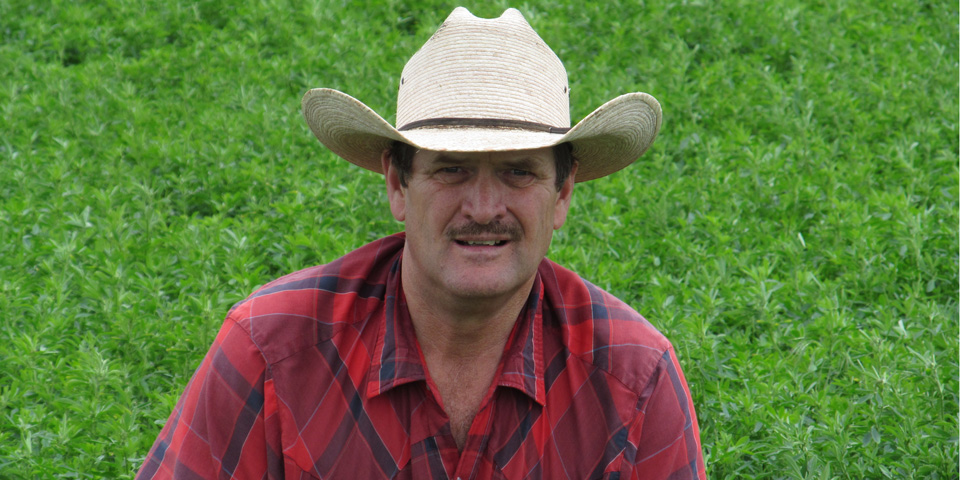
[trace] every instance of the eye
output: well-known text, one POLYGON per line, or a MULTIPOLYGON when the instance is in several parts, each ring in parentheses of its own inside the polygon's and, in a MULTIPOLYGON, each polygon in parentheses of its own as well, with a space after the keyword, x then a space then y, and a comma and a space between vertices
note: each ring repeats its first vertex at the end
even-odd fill
POLYGON ((437 169, 434 174, 434 177, 441 182, 446 183, 458 183, 464 181, 469 176, 469 172, 464 168, 460 166, 447 166, 437 169))
POLYGON ((524 187, 534 183, 537 179, 537 175, 531 171, 517 168, 513 168, 504 171, 502 175, 506 182, 507 183, 514 187, 524 187))

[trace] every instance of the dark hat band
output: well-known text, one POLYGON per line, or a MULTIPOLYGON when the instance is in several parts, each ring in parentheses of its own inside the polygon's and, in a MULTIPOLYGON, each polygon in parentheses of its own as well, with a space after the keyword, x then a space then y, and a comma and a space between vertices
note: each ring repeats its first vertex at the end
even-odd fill
POLYGON ((501 127, 560 134, 565 134, 571 129, 567 127, 556 127, 539 123, 526 121, 506 119, 474 118, 442 117, 444 118, 433 118, 414 121, 401 126, 396 130, 404 131, 427 127, 442 126, 490 127, 501 127))

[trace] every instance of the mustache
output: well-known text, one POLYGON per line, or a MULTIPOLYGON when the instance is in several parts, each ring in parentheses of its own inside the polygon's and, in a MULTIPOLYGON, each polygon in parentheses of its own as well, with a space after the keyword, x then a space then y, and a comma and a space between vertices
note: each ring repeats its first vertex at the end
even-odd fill
POLYGON ((519 239, 522 235, 522 231, 519 225, 499 222, 494 222, 487 224, 481 224, 474 222, 462 225, 448 228, 445 233, 446 237, 452 239, 463 236, 472 236, 489 235, 506 236, 512 240, 519 239))

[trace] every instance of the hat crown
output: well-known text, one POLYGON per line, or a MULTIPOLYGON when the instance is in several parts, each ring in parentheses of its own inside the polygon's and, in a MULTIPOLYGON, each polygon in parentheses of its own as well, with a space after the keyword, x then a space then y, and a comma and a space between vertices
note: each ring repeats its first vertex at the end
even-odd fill
POLYGON ((511 8, 495 19, 476 18, 465 8, 457 7, 434 34, 408 62, 402 72, 398 95, 396 124, 398 128, 416 121, 449 118, 496 119, 538 123, 556 127, 570 127, 569 92, 566 71, 561 61, 532 28, 519 11, 511 8))

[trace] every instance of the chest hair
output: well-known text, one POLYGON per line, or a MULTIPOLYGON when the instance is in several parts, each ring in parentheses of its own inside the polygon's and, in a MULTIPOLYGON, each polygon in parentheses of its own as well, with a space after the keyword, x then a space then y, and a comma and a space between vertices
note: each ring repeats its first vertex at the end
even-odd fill
POLYGON ((443 373, 434 377, 446 413, 450 420, 451 430, 459 450, 463 450, 471 424, 480 408, 481 403, 491 384, 496 368, 496 363, 479 365, 475 364, 461 364, 443 369, 443 373))

